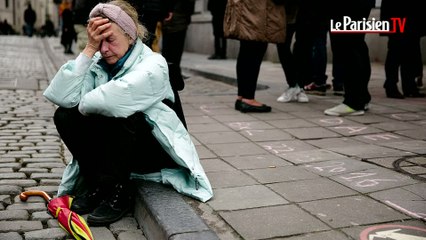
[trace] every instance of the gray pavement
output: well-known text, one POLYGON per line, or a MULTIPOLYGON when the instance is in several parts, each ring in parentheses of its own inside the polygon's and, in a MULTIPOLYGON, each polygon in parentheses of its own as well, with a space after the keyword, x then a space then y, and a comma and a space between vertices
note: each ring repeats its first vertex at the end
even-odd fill
MULTIPOLYGON (((236 94, 235 79, 235 60, 208 60, 204 55, 185 53, 182 62, 183 69, 189 77, 181 96, 189 130, 196 146, 204 168, 214 188, 215 197, 205 204, 180 195, 167 188, 148 183, 141 184, 139 201, 134 213, 106 228, 91 228, 96 239, 246 239, 286 239, 297 240, 320 239, 417 240, 426 239, 426 99, 387 99, 382 88, 384 78, 383 65, 374 62, 370 89, 372 100, 369 111, 363 116, 341 118, 324 116, 323 110, 341 102, 342 98, 328 93, 326 97, 309 95, 310 103, 279 103, 274 101, 286 87, 284 75, 279 64, 263 62, 256 98, 272 106, 272 113, 244 114, 233 109, 236 94)), ((21 191, 32 188, 45 190, 52 195, 56 192, 64 166, 71 157, 56 132, 52 119, 55 107, 40 95, 55 72, 65 61, 74 57, 63 55, 58 38, 45 39, 0 36, 0 239, 70 239, 47 212, 43 200, 36 197, 30 199, 28 203, 22 203, 17 196, 21 191)))

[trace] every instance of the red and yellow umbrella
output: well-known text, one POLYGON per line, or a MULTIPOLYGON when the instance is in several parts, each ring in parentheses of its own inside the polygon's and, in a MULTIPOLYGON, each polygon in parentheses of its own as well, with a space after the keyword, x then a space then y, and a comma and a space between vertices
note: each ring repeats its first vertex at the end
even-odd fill
POLYGON ((92 240, 94 239, 90 230, 86 222, 83 217, 76 213, 70 210, 73 198, 67 195, 55 198, 51 198, 47 193, 43 191, 34 190, 32 191, 26 191, 21 193, 20 196, 21 201, 27 202, 28 196, 40 196, 44 198, 48 202, 47 207, 51 215, 58 219, 59 225, 65 230, 71 234, 75 239, 80 240, 92 240))

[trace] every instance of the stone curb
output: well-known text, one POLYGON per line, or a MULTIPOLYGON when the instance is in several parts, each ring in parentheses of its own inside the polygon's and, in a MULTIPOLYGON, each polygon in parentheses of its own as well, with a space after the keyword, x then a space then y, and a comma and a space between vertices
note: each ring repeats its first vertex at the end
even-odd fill
POLYGON ((182 196, 173 189, 162 184, 158 183, 143 181, 138 182, 138 189, 135 206, 134 216, 141 227, 147 239, 163 240, 161 239, 186 240, 196 239, 199 240, 217 240, 219 239, 215 232, 213 232, 188 204, 183 200, 182 196))

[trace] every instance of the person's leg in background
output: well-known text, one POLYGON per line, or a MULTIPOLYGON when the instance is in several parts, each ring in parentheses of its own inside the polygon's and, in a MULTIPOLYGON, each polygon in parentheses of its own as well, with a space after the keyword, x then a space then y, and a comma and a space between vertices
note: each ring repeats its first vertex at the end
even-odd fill
MULTIPOLYGON (((326 115, 338 116, 349 115, 363 115, 368 108, 371 97, 368 90, 368 85, 371 75, 371 66, 368 47, 365 41, 365 34, 331 34, 331 43, 334 49, 333 54, 337 61, 341 62, 341 69, 343 76, 345 93, 343 103, 324 111, 326 115)), ((344 16, 349 16, 354 20, 360 20, 369 16, 371 10, 374 6, 374 1, 369 0, 342 2, 337 0, 332 3, 337 7, 333 11, 331 17, 337 22, 342 21, 344 16)))
POLYGON ((259 73, 261 65, 263 58, 269 43, 263 42, 240 40, 240 45, 239 52, 237 58, 236 70, 237 76, 237 84, 238 88, 237 99, 235 105, 235 109, 244 112, 271 112, 271 107, 261 103, 255 100, 255 95, 259 73))
POLYGON ((186 29, 185 31, 169 32, 163 32, 162 43, 162 48, 161 53, 166 60, 169 66, 169 74, 170 80, 175 97, 175 102, 172 107, 184 125, 187 126, 180 98, 178 91, 184 90, 184 79, 180 65, 183 52, 184 48, 186 33, 186 29))
POLYGON ((389 98, 403 99, 404 97, 398 89, 399 73, 400 72, 401 60, 403 53, 403 44, 401 35, 388 35, 387 53, 385 63, 385 77, 386 77, 383 88, 385 88, 386 96, 389 98))
POLYGON ((328 77, 326 74, 327 64, 327 36, 328 30, 325 28, 317 32, 318 33, 313 42, 312 57, 312 62, 313 66, 312 71, 312 82, 304 86, 304 90, 308 93, 325 96, 327 88, 326 81, 328 77))
POLYGON ((284 43, 277 43, 277 50, 280 62, 285 74, 286 80, 288 87, 277 99, 278 102, 291 102, 289 101, 308 102, 307 96, 303 93, 302 93, 300 88, 298 84, 296 64, 294 56, 291 48, 292 48, 293 37, 296 30, 296 24, 288 24, 286 30, 286 39, 284 43))

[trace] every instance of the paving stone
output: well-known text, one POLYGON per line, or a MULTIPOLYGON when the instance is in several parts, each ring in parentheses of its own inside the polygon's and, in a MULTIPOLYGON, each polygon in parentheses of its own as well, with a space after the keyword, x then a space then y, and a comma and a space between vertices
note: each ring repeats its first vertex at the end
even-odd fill
POLYGON ((111 240, 115 240, 115 238, 111 231, 108 228, 104 227, 90 227, 91 231, 94 238, 94 239, 111 240))
POLYGON ((225 157, 221 158, 236 168, 242 170, 247 169, 270 168, 285 166, 291 166, 292 164, 276 156, 271 154, 266 154, 268 155, 259 155, 245 156, 225 157))
POLYGON ((297 165, 299 164, 315 162, 320 162, 330 160, 336 160, 347 159, 347 157, 343 155, 324 149, 316 149, 314 150, 302 151, 287 153, 283 156, 284 159, 297 165))
POLYGON ((215 159, 211 159, 201 160, 202 165, 206 173, 207 172, 211 172, 226 171, 224 172, 231 171, 235 171, 235 168, 234 168, 226 162, 216 158, 215 159))
POLYGON ((309 233, 297 236, 285 238, 282 239, 289 240, 322 240, 320 239, 327 240, 351 240, 354 238, 351 238, 340 232, 336 231, 324 231, 326 232, 313 233, 309 233))
POLYGON ((277 120, 265 121, 269 124, 276 127, 277 128, 285 129, 294 128, 304 128, 315 127, 316 125, 303 119, 284 119, 280 120, 277 120))
POLYGON ((380 168, 375 169, 371 169, 349 173, 331 177, 334 180, 350 188, 363 193, 367 193, 372 192, 398 187, 410 185, 419 182, 406 175, 400 174, 386 169, 380 168))
POLYGON ((251 177, 239 171, 227 171, 225 172, 206 172, 206 173, 213 188, 220 188, 233 187, 242 186, 255 185, 259 183, 256 181, 251 177))
POLYGON ((40 163, 28 163, 26 166, 26 167, 31 168, 63 168, 65 167, 65 164, 61 162, 42 162, 40 163))
POLYGON ((324 176, 331 176, 358 171, 369 169, 375 169, 378 167, 372 164, 361 161, 348 158, 349 159, 344 159, 328 161, 321 162, 315 163, 309 163, 304 166, 307 170, 319 175, 324 176))
POLYGON ((379 146, 371 145, 367 145, 365 146, 341 147, 342 148, 330 148, 329 150, 345 155, 361 158, 380 158, 382 157, 409 156, 414 154, 403 151, 393 149, 379 146))
POLYGON ((408 217, 382 204, 363 196, 349 196, 351 197, 346 197, 314 201, 298 204, 303 208, 323 221, 334 228, 338 228, 345 227, 363 225, 375 223, 383 223, 391 221, 402 220, 407 219, 408 217))
MULTIPOLYGON (((317 149, 317 148, 305 143, 304 141, 298 140, 287 140, 289 141, 285 141, 265 142, 259 143, 264 149, 276 155, 284 158, 287 154, 294 152, 300 151, 304 151, 317 149)), ((239 154, 234 154, 237 155, 241 155, 239 154)))
POLYGON ((137 231, 126 231, 122 232, 118 235, 117 240, 136 240, 134 239, 142 240, 146 240, 145 236, 144 236, 142 231, 138 230, 140 231, 135 230, 137 231))
POLYGON ((405 141, 402 141, 386 143, 380 144, 387 147, 388 147, 397 149, 411 152, 419 154, 426 154, 426 141, 414 140, 409 140, 405 141))
POLYGON ((379 129, 369 126, 357 124, 356 125, 338 126, 327 127, 327 129, 331 130, 344 136, 352 136, 368 134, 379 133, 383 132, 383 130, 379 129))
POLYGON ((46 211, 42 211, 40 212, 33 212, 31 215, 31 219, 34 220, 40 221, 44 223, 46 223, 48 220, 53 218, 52 215, 51 215, 46 211))
POLYGON ((8 210, 28 210, 30 213, 40 211, 47 211, 46 204, 44 203, 34 202, 36 203, 29 202, 25 203, 21 202, 20 203, 16 203, 8 206, 7 209, 8 210))
POLYGON ((262 130, 252 129, 254 130, 245 130, 240 132, 240 135, 241 134, 250 140, 254 142, 272 141, 289 140, 294 139, 294 137, 288 133, 280 129, 262 130))
POLYGON ((285 205, 281 206, 274 206, 250 209, 246 209, 237 211, 226 211, 218 213, 242 236, 243 239, 267 239, 277 237, 282 237, 305 233, 327 230, 329 230, 329 227, 303 210, 294 205, 285 205))
POLYGON ((10 195, 0 195, 0 202, 2 203, 6 203, 4 204, 10 205, 12 203, 10 195))
POLYGON ((9 173, 15 171, 11 168, 0 168, 0 173, 9 173))
POLYGON ((21 235, 19 233, 15 232, 9 232, 7 233, 0 233, 0 239, 3 240, 21 240, 23 239, 21 235))
POLYGON ((21 187, 13 185, 0 185, 0 195, 15 195, 20 193, 22 189, 21 187))
POLYGON ((30 177, 32 179, 38 180, 43 179, 60 179, 62 178, 62 174, 60 173, 32 173, 30 177))
POLYGON ((261 121, 247 121, 243 122, 234 122, 228 123, 228 126, 236 131, 249 131, 249 132, 253 130, 269 130, 267 129, 273 130, 271 129, 276 130, 275 127, 265 122, 261 121))
POLYGON ((289 202, 283 198, 269 189, 262 185, 254 185, 252 186, 246 186, 230 188, 221 188, 215 190, 215 197, 208 202, 207 204, 217 211, 226 210, 234 210, 239 209, 250 208, 282 204, 286 204, 289 202))
POLYGON ((315 179, 305 180, 299 181, 270 184, 266 185, 276 192, 281 195, 286 199, 291 202, 303 202, 317 200, 322 199, 339 197, 352 195, 356 195, 358 193, 342 185, 330 180, 326 178, 317 178, 315 179))
POLYGON ((24 233, 25 239, 26 240, 45 240, 47 239, 52 240, 56 240, 63 239, 67 236, 71 236, 70 235, 66 233, 63 229, 59 228, 48 228, 50 229, 45 229, 33 231, 26 232, 24 233))
POLYGON ((110 224, 110 229, 114 235, 117 235, 122 232, 127 231, 137 231, 138 229, 138 224, 135 219, 136 218, 130 217, 125 217, 114 223, 110 224))
POLYGON ((261 183, 270 183, 290 181, 319 178, 319 176, 308 171, 301 167, 291 166, 283 166, 285 167, 269 168, 265 169, 245 170, 246 173, 250 175, 254 178, 261 183))
POLYGON ((3 173, 2 175, 2 179, 22 179, 26 178, 26 175, 23 173, 14 172, 10 173, 3 173))
POLYGON ((222 143, 220 144, 227 143, 235 143, 248 142, 248 140, 240 135, 240 134, 233 132, 211 132, 207 133, 192 133, 192 135, 198 139, 201 142, 205 144, 213 144, 222 143))
POLYGON ((27 211, 25 210, 3 210, 5 211, 0 211, 0 221, 9 220, 27 220, 29 219, 29 215, 27 211))
POLYGON ((424 199, 426 199, 426 183, 422 182, 423 183, 420 183, 403 187, 403 189, 407 190, 419 196, 424 199))
POLYGON ((27 167, 19 169, 19 172, 22 172, 26 174, 37 173, 45 173, 49 171, 47 168, 30 168, 27 167))
POLYGON ((229 143, 225 144, 210 144, 208 147, 212 152, 218 156, 224 157, 228 156, 245 155, 253 155, 266 154, 267 152, 263 149, 257 145, 252 143, 229 143))
POLYGON ((9 186, 15 185, 21 187, 27 187, 36 186, 37 184, 38 183, 34 180, 30 179, 6 179, 4 180, 0 180, 0 185, 11 185, 9 186))
POLYGON ((341 136, 341 135, 337 133, 321 127, 310 127, 308 128, 299 128, 287 129, 283 130, 294 136, 298 139, 305 140, 313 139, 328 138, 333 138, 341 136))
POLYGON ((13 168, 11 169, 16 170, 20 168, 21 166, 21 164, 16 162, 12 163, 0 163, 0 168, 13 168))
POLYGON ((43 229, 42 223, 39 221, 0 221, 0 232, 24 232, 43 229))
POLYGON ((426 130, 422 129, 417 129, 413 130, 403 130, 395 132, 397 134, 398 134, 411 138, 419 140, 426 140, 426 130))

